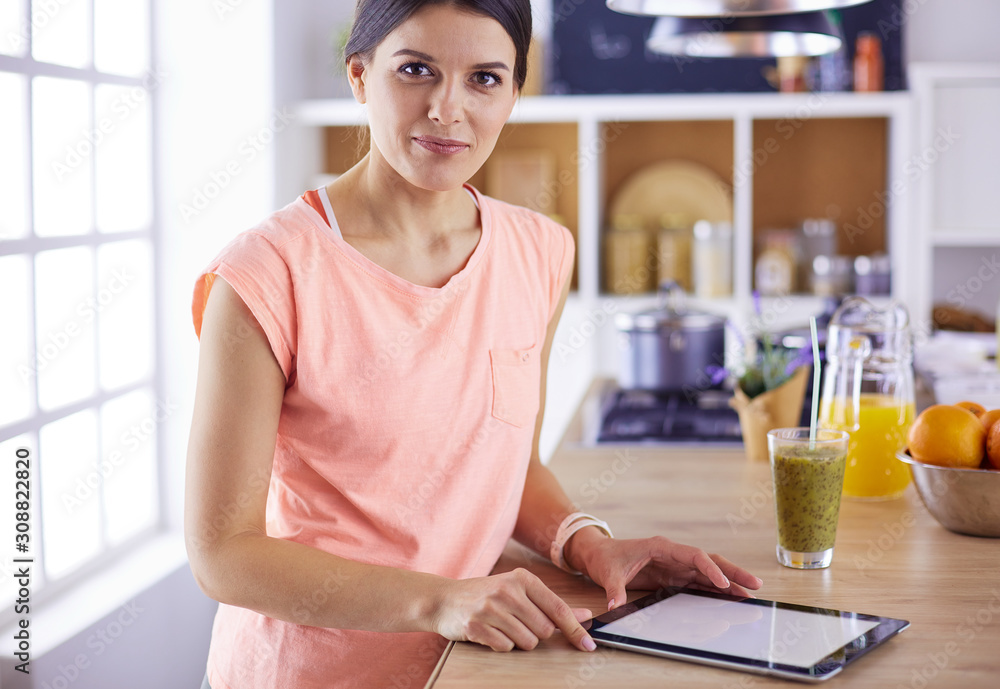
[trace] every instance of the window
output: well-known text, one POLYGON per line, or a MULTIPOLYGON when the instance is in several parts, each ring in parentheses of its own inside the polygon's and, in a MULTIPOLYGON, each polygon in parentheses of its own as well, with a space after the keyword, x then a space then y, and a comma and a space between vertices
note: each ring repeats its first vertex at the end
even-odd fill
MULTIPOLYGON (((158 481, 157 427, 171 411, 159 402, 156 367, 152 98, 161 79, 150 64, 150 0, 4 0, 0 5, 0 425, 0 502, 6 513, 0 523, 13 523, 14 455, 19 446, 31 449, 31 551, 35 602, 68 585, 128 548, 163 523, 158 481)), ((0 571, 0 600, 13 600, 12 558, 0 571)))

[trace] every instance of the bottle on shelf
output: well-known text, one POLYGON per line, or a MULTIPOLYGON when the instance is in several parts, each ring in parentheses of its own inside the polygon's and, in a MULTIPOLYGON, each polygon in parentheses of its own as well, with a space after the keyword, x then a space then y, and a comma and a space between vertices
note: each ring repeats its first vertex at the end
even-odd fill
POLYGON ((796 275, 798 263, 801 259, 802 247, 801 234, 796 230, 769 230, 764 232, 760 241, 760 252, 755 263, 754 278, 756 290, 764 296, 788 295, 796 290, 796 275))
MULTIPOLYGON (((830 92, 845 91, 850 89, 851 79, 850 68, 847 56, 848 46, 844 43, 834 52, 819 56, 815 62, 815 74, 812 90, 830 92)), ((843 35, 842 22, 839 11, 835 10, 830 10, 826 13, 838 34, 843 35)))
POLYGON ((854 64, 854 91, 859 92, 875 92, 883 90, 884 80, 884 63, 880 39, 873 32, 862 32, 857 36, 854 64))

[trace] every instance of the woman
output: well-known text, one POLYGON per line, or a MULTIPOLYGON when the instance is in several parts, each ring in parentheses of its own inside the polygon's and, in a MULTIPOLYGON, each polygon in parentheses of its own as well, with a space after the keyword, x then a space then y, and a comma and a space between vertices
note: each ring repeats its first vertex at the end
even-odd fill
POLYGON ((465 183, 488 157, 523 85, 531 25, 529 0, 361 0, 345 54, 352 91, 368 109, 372 148, 363 160, 329 186, 306 194, 227 246, 197 282, 193 311, 202 350, 187 472, 186 532, 192 570, 204 591, 219 602, 206 678, 214 689, 423 686, 447 639, 475 641, 499 651, 530 649, 558 629, 579 650, 595 649, 581 623, 591 611, 573 610, 526 570, 488 576, 511 535, 566 569, 581 571, 606 589, 609 608, 626 602, 625 587, 689 584, 743 594, 761 581, 718 556, 662 539, 616 540, 601 521, 579 514, 540 460, 537 451, 547 358, 569 283, 574 250, 569 232, 541 215, 489 199, 465 183))

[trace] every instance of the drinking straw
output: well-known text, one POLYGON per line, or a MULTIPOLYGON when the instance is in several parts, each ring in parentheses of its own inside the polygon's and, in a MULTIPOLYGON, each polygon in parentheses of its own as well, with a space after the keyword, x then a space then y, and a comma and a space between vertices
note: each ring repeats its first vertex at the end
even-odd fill
POLYGON ((820 363, 816 320, 815 316, 810 317, 810 325, 811 341, 813 357, 813 383, 811 413, 810 438, 810 450, 815 449, 818 409, 818 401, 820 385, 820 363))

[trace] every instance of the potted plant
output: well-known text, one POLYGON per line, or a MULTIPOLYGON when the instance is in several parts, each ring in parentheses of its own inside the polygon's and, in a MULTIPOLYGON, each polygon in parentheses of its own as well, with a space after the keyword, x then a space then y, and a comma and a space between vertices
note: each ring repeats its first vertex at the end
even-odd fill
POLYGON ((791 349, 775 346, 772 334, 763 325, 759 295, 755 292, 753 296, 756 328, 755 346, 750 347, 740 333, 734 328, 741 350, 741 357, 728 367, 715 367, 709 372, 716 384, 729 377, 734 383, 734 395, 728 402, 738 413, 747 456, 752 461, 768 461, 767 432, 775 428, 799 426, 812 357, 811 348, 791 349))

